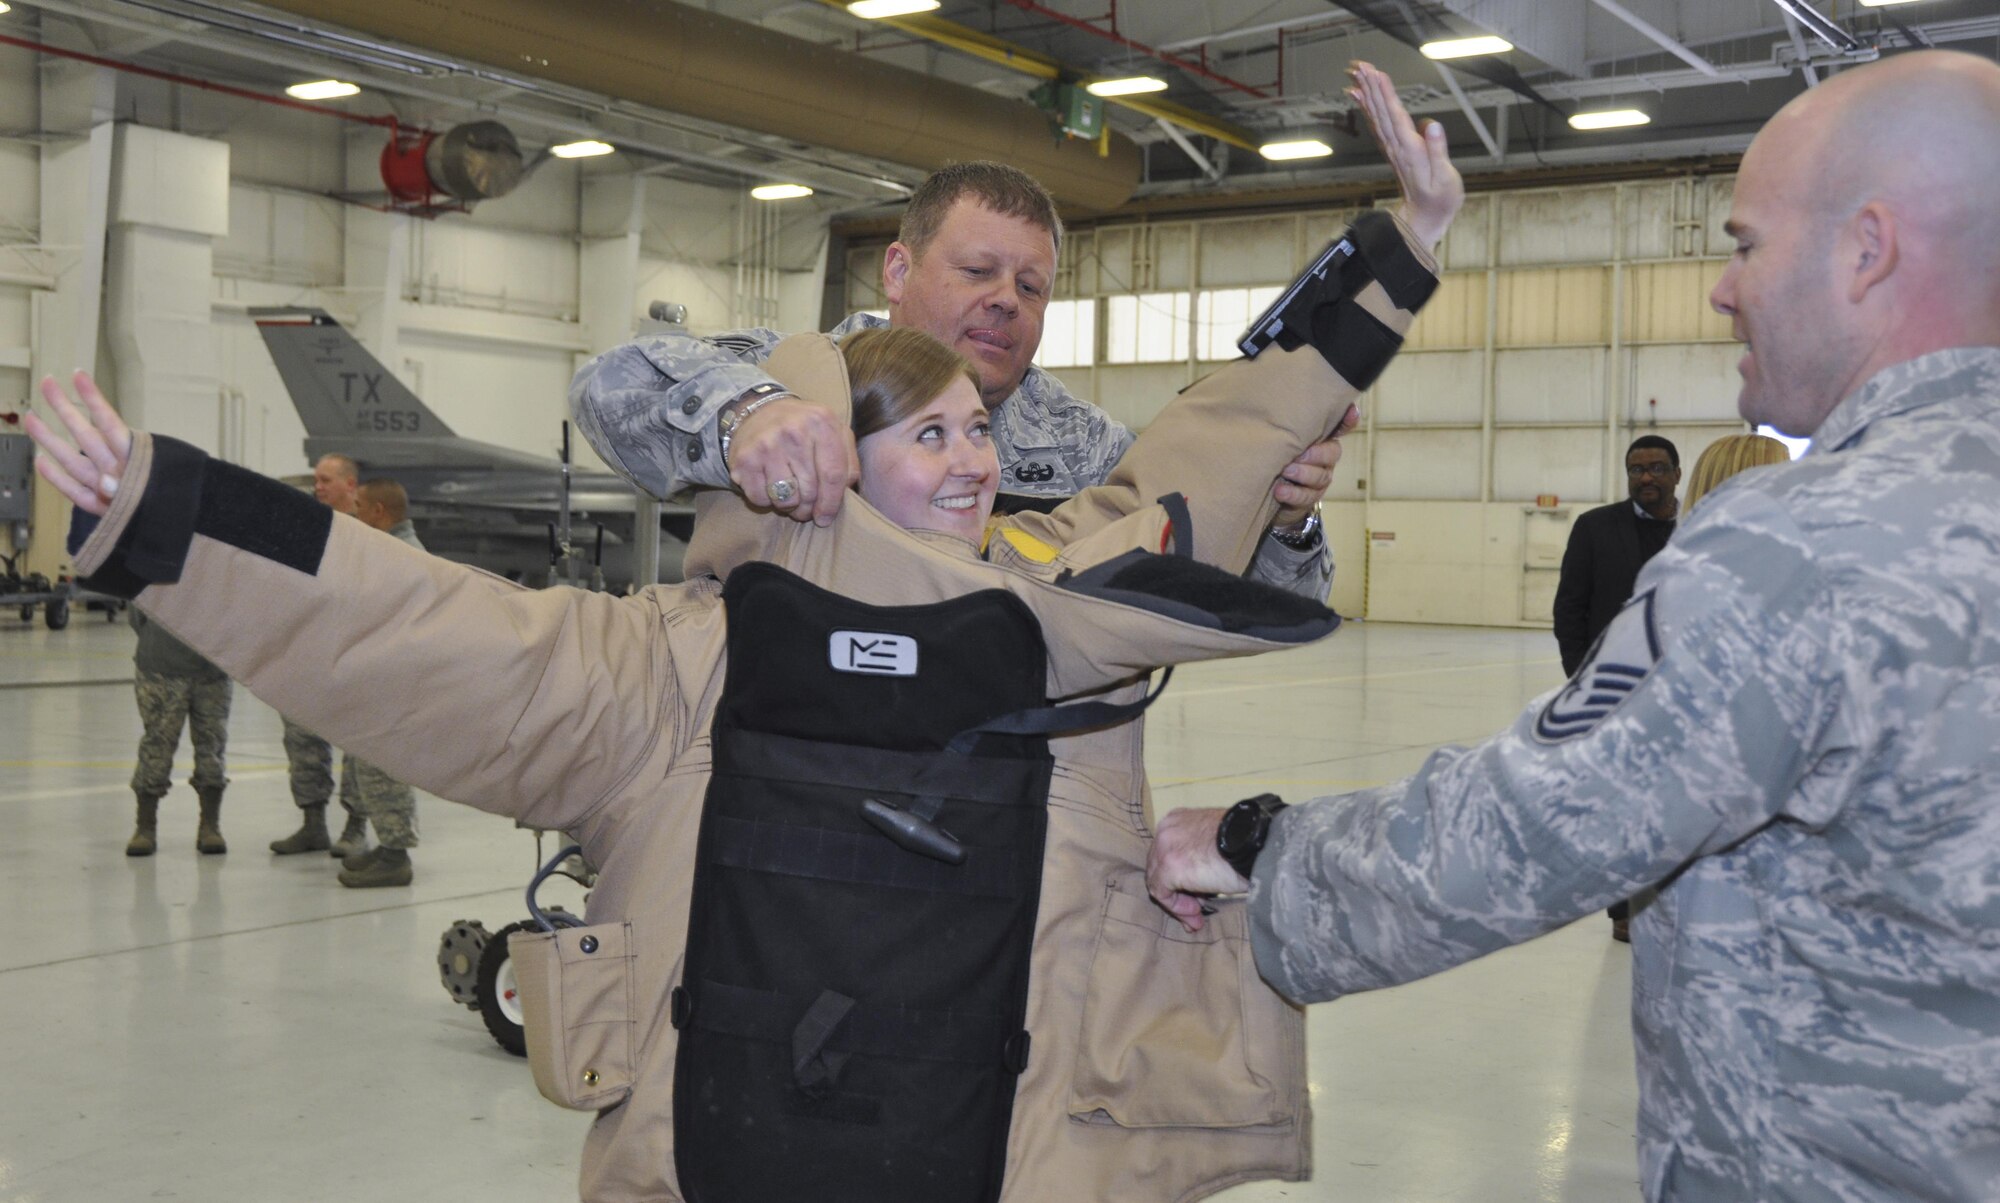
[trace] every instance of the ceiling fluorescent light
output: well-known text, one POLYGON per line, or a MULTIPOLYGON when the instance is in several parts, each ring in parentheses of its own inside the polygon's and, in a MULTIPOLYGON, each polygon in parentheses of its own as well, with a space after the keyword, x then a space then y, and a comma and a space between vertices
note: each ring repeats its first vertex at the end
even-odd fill
POLYGON ((1881 7, 1915 2, 1915 0, 1858 0, 1863 7, 1881 7))
POLYGON ((866 19, 881 19, 929 12, 940 8, 939 0, 856 0, 847 6, 847 12, 856 17, 866 19))
POLYGON ((1770 0, 1779 8, 1788 14, 1802 26, 1839 53, 1851 55, 1862 49, 1857 39, 1843 28, 1817 11, 1808 0, 1770 0))
POLYGON ((1635 109, 1617 109, 1573 114, 1569 119, 1570 127, 1580 131, 1587 131, 1620 128, 1644 125, 1650 122, 1650 115, 1635 109))
POLYGON ((0 15, 11 11, 11 6, 4 1, 6 0, 0 0, 0 15))
POLYGON ((1333 154, 1331 146, 1321 140, 1308 138, 1268 142, 1259 147, 1259 153, 1268 160, 1279 161, 1324 157, 1333 154))
POLYGON ((598 140, 582 140, 580 141, 552 146, 549 153, 556 157, 568 159, 598 156, 613 153, 615 149, 612 145, 598 140))
POLYGON ((813 195, 813 189, 803 185, 787 183, 755 186, 751 190, 751 197, 760 200, 780 200, 801 198, 813 195))
POLYGON ((1479 36, 1425 42, 1419 49, 1423 55, 1434 60, 1443 60, 1482 55, 1505 53, 1514 49, 1512 44, 1497 36, 1483 35, 1479 36))
POLYGON ((356 84, 329 79, 289 85, 285 90, 288 95, 301 100, 314 101, 340 98, 356 95, 360 90, 356 84))
POLYGON ((1158 92, 1167 89, 1169 83, 1159 78, 1147 76, 1137 76, 1098 81, 1086 85, 1086 90, 1092 94, 1101 97, 1114 97, 1158 92))

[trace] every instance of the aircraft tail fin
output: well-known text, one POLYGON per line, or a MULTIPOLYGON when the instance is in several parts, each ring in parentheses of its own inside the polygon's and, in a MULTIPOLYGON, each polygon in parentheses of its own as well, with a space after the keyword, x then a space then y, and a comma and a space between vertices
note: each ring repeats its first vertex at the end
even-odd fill
POLYGON ((249 308, 309 437, 341 439, 362 435, 410 435, 450 437, 453 432, 325 310, 307 307, 249 308))

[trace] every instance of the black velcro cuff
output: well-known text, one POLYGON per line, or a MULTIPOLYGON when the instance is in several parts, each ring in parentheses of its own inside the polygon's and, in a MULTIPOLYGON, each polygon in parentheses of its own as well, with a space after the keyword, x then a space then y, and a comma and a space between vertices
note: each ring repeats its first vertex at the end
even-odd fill
POLYGON ((1401 347, 1403 338, 1353 299, 1343 298, 1336 303, 1319 308, 1314 314, 1312 343, 1332 368, 1358 391, 1365 391, 1372 385, 1401 347))
MULTIPOLYGON (((109 557, 94 574, 81 580, 86 588, 130 600, 149 585, 173 583, 179 580, 196 532, 309 574, 316 574, 331 531, 332 510, 296 489, 210 457, 188 443, 155 435, 145 495, 109 557)), ((86 524, 81 517, 73 522, 71 544, 78 548, 96 524, 94 517, 86 524)))
POLYGON ((333 519, 331 508, 299 490, 219 459, 209 461, 205 470, 196 529, 200 534, 312 576, 317 574, 331 534, 333 519))
MULTIPOLYGON (((1375 210, 1363 215, 1354 222, 1347 235, 1358 253, 1344 265, 1344 274, 1365 264, 1365 272, 1382 285, 1392 302, 1400 309, 1414 313, 1424 305, 1437 287, 1437 278, 1418 258, 1407 242, 1396 220, 1387 211, 1375 210)), ((1349 280, 1348 295, 1356 295, 1365 285, 1365 281, 1349 280)))

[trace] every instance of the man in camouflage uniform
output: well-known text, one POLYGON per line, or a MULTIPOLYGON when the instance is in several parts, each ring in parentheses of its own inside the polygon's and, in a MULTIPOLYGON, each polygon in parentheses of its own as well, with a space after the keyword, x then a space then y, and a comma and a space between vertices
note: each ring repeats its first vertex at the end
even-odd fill
POLYGON ((139 638, 135 653, 135 691, 143 728, 132 785, 137 801, 137 824, 125 850, 128 857, 152 856, 157 849, 157 806, 171 786, 171 770, 184 722, 188 728, 196 762, 189 782, 199 797, 200 813, 196 846, 202 854, 224 854, 228 849, 219 827, 219 813, 224 788, 227 727, 233 692, 232 682, 221 670, 133 608, 129 619, 139 638))
MULTIPOLYGON (((374 828, 379 845, 344 856, 339 881, 349 888, 404 886, 413 882, 413 870, 408 852, 418 844, 414 790, 370 763, 347 754, 343 767, 351 772, 358 797, 358 810, 374 828)), ((405 488, 394 480, 382 478, 364 482, 359 486, 355 515, 363 522, 421 551, 425 550, 408 515, 408 500, 405 488)))
MULTIPOLYGON (((290 835, 270 842, 270 850, 280 856, 325 851, 339 859, 367 850, 366 817, 360 809, 351 758, 342 758, 339 798, 348 820, 338 841, 330 839, 324 815, 333 792, 333 749, 326 740, 281 715, 283 744, 288 758, 290 790, 302 816, 301 827, 290 835)), ((348 456, 335 453, 321 456, 314 464, 314 497, 339 513, 354 515, 360 486, 358 464, 348 456)))
MULTIPOLYGON (((923 328, 966 357, 980 372, 1005 494, 1058 499, 1103 482, 1135 438, 1128 429, 1034 364, 1063 230, 1052 199, 1032 177, 999 163, 972 162, 944 168, 930 176, 913 195, 882 271, 890 318, 855 312, 829 331, 834 338, 883 324, 923 328)), ((574 379, 569 400, 579 429, 608 465, 663 499, 691 486, 732 487, 801 521, 830 521, 859 472, 851 433, 818 409, 789 396, 759 367, 782 336, 774 330, 754 329, 703 338, 672 332, 650 334, 589 360, 574 379)), ((1302 452, 1272 487, 1281 508, 1247 575, 1318 600, 1326 598, 1333 568, 1316 512, 1339 458, 1340 444, 1331 438, 1302 452)))
POLYGON ((1661 894, 1632 920, 1641 1185, 1652 1200, 1992 1200, 2000 1197, 2000 634, 2000 204, 2000 66, 1965 54, 1923 50, 1847 71, 1789 103, 1758 136, 1742 163, 1728 229, 1739 245, 1711 298, 1744 343, 1742 416, 1815 441, 1803 460, 1740 475, 1709 496, 1639 577, 1636 592, 1570 682, 1483 746, 1441 750, 1409 781, 1279 811, 1175 811, 1162 823, 1148 875, 1155 898, 1195 928, 1202 894, 1250 887, 1254 954, 1265 977, 1297 1000, 1321 1000, 1410 980, 1538 935, 1648 886, 1661 894))

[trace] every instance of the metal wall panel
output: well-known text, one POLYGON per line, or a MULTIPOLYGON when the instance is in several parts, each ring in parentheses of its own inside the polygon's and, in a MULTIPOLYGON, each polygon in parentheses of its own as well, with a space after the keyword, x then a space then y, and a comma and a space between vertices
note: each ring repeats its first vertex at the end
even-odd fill
POLYGON ((1739 343, 1652 345, 1632 350, 1632 413, 1641 420, 1651 418, 1664 422, 1675 422, 1736 419, 1741 380, 1736 365, 1743 352, 1739 343))
POLYGON ((413 226, 409 286, 426 302, 543 316, 574 318, 578 303, 578 258, 573 237, 559 237, 436 222, 413 226))
POLYGON ((1713 259, 1679 263, 1635 264, 1626 270, 1627 299, 1625 341, 1633 343, 1728 340, 1732 337, 1730 319, 1712 310, 1707 295, 1721 274, 1724 264, 1713 259))
POLYGON ((1500 272, 1498 279, 1497 344, 1504 347, 1543 346, 1608 343, 1610 331, 1609 270, 1603 267, 1520 269, 1500 272))
POLYGON ((1499 262, 1504 265, 1527 265, 1603 262, 1613 258, 1613 187, 1592 187, 1561 191, 1537 191, 1499 194, 1499 262))
POLYGON ((1255 286, 1284 283, 1297 274, 1301 260, 1311 250, 1301 246, 1302 229, 1324 224, 1310 218, 1304 220, 1289 216, 1210 221, 1201 225, 1199 284, 1205 288, 1255 286))
POLYGON ((1487 274, 1481 271, 1447 273, 1440 278, 1438 287, 1406 335, 1405 350, 1483 348, 1486 336, 1487 274))
POLYGON ((1601 423, 1607 406, 1606 370, 1607 351, 1595 348, 1555 348, 1500 351, 1495 356, 1495 419, 1498 424, 1601 423))
POLYGON ((1436 253, 1445 271, 1483 269, 1488 266, 1491 246, 1489 235, 1488 212, 1496 199, 1491 195, 1479 195, 1468 198, 1436 253))
POLYGON ((1564 428, 1547 430, 1504 429, 1494 432, 1493 497, 1494 502, 1531 502, 1541 494, 1555 494, 1564 499, 1594 499, 1602 495, 1604 433, 1601 429, 1564 428))
POLYGON ((1081 396, 1086 393, 1090 377, 1094 375, 1098 392, 1097 397, 1087 397, 1133 430, 1142 430, 1189 381, 1189 372, 1185 363, 1158 363, 1099 367, 1095 373, 1076 371, 1056 374, 1081 396))
POLYGON ((1482 421, 1484 386, 1484 355, 1481 350, 1404 353, 1392 362, 1372 390, 1373 421, 1380 426, 1406 426, 1414 424, 1468 424, 1476 426, 1482 421))
POLYGON ((1481 433, 1477 430, 1411 430, 1377 429, 1371 494, 1378 499, 1477 501, 1480 493, 1481 433))

